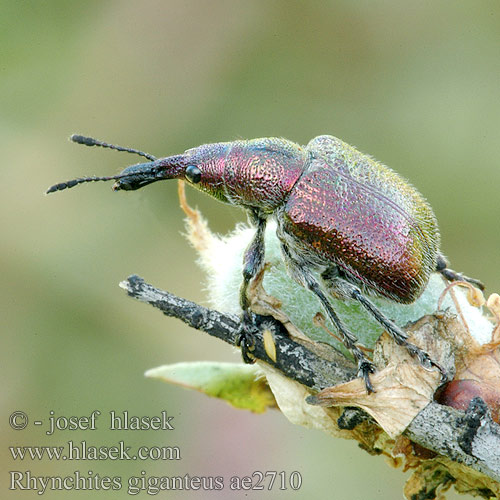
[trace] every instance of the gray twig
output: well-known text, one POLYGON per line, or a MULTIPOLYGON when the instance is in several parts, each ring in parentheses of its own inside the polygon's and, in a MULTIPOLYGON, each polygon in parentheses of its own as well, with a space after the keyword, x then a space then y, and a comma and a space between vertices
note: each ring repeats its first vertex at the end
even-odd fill
MULTIPOLYGON (((491 420, 487 407, 481 399, 475 398, 465 413, 434 402, 425 407, 410 424, 405 433, 412 440, 420 445, 481 472, 495 480, 500 482, 500 426, 491 420)), ((283 326, 273 318, 256 316, 256 344, 254 353, 255 357, 273 366, 286 376, 316 391, 350 380, 356 376, 355 366, 343 356, 332 349, 328 360, 305 346, 291 339, 283 326), (276 363, 268 357, 262 341, 262 331, 266 328, 272 328, 278 354, 276 363)), ((233 345, 240 326, 240 318, 235 315, 223 313, 207 308, 154 287, 135 274, 119 285, 133 298, 148 303, 161 310, 165 315, 177 318, 196 329, 203 331, 233 345)))

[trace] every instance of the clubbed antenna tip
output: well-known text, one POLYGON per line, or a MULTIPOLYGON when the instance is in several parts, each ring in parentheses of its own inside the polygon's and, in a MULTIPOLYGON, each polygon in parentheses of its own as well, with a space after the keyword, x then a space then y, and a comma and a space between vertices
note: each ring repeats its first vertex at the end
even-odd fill
POLYGON ((151 154, 132 148, 128 148, 104 142, 91 137, 88 137, 76 134, 72 134, 70 138, 71 141, 76 143, 81 144, 88 146, 97 146, 130 153, 136 154, 140 156, 144 157, 154 162, 157 158, 151 154))
POLYGON ((99 177, 95 176, 91 177, 79 178, 64 182, 59 183, 54 185, 47 189, 45 194, 49 194, 58 191, 60 191, 71 188, 77 185, 84 183, 102 181, 106 181, 119 179, 128 175, 126 174, 118 174, 120 175, 113 176, 99 177))
MULTIPOLYGON (((130 182, 125 186, 123 183, 118 189, 129 189, 127 190, 137 189, 143 185, 155 182, 150 177, 146 183, 142 176, 140 182, 136 181, 137 172, 131 172, 129 168, 120 174, 113 176, 96 177, 96 176, 79 178, 56 184, 50 187, 45 193, 47 194, 68 189, 80 184, 85 183, 101 181, 117 180, 129 177, 129 181, 133 180, 136 182, 130 182)), ((158 159, 155 156, 132 148, 126 148, 116 145, 106 143, 93 138, 74 134, 70 138, 70 141, 88 146, 96 146, 132 153, 146 158, 153 162, 158 159)), ((151 174, 149 164, 143 164, 147 167, 141 169, 141 173, 151 174)))
POLYGON ((90 146, 99 145, 97 140, 93 138, 80 135, 76 134, 72 134, 70 138, 71 141, 76 143, 85 145, 90 146))

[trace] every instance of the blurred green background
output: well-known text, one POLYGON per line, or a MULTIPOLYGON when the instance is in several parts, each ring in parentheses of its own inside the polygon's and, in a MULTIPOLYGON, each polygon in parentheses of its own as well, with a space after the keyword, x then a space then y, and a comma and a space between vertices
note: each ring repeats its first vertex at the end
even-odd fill
MULTIPOLYGON (((407 475, 391 470, 381 458, 371 458, 353 443, 330 439, 319 433, 290 425, 277 411, 258 416, 234 410, 222 402, 142 377, 145 370, 161 364, 193 360, 239 360, 234 350, 126 297, 117 283, 135 272, 158 286, 199 302, 204 300, 203 277, 194 263, 195 254, 181 235, 184 226, 174 184, 159 183, 134 193, 113 193, 107 184, 94 184, 46 197, 42 194, 49 185, 78 176, 110 175, 139 160, 125 154, 73 145, 66 138, 75 132, 146 150, 158 156, 176 154, 201 143, 264 136, 282 136, 303 144, 318 134, 334 134, 389 165, 411 181, 430 200, 440 222, 443 249, 457 269, 484 280, 489 292, 500 291, 499 249, 500 63, 500 4, 496 2, 436 2, 156 1, 4 1, 0 1, 0 139, 2 155, 2 376, 1 497, 8 495, 8 470, 30 471, 35 475, 69 475, 75 470, 122 477, 140 474, 218 476, 247 475, 256 470, 300 471, 304 482, 300 492, 259 492, 258 496, 370 499, 398 499, 407 475), (123 439, 130 445, 179 445, 183 459, 179 462, 14 462, 6 448, 13 445, 62 444, 70 439, 96 445, 112 445, 123 439), (87 415, 96 408, 102 412, 98 431, 62 431, 50 438, 32 424, 24 431, 9 430, 8 414, 23 409, 33 420, 47 420, 50 409, 58 415, 87 415), (154 415, 165 409, 174 416, 175 432, 107 432, 105 414, 112 409, 138 415, 154 415)), ((204 212, 214 230, 226 233, 244 214, 191 191, 188 198, 204 212)), ((173 498, 256 498, 256 494, 226 490, 217 493, 187 492, 160 493, 173 498)), ((46 493, 45 498, 89 497, 90 492, 46 493)), ((93 492, 107 497, 128 498, 125 485, 121 492, 93 492)), ((35 492, 14 492, 15 499, 34 498, 35 492)))

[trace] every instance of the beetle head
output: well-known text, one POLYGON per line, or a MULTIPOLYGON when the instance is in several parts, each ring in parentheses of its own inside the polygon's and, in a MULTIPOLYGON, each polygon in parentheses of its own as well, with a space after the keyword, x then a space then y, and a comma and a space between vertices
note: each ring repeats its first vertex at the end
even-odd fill
POLYGON ((70 139, 74 142, 89 146, 98 146, 133 153, 148 158, 150 162, 133 165, 125 168, 119 175, 99 177, 94 176, 79 178, 57 184, 48 188, 46 194, 70 188, 80 184, 90 182, 115 180, 112 190, 136 190, 154 182, 171 179, 184 179, 199 189, 222 201, 227 201, 223 192, 222 174, 223 170, 223 162, 219 161, 225 150, 225 144, 214 144, 201 146, 187 151, 183 154, 158 159, 152 155, 138 150, 110 144, 88 137, 73 135, 70 139))
POLYGON ((128 167, 120 173, 113 187, 114 190, 135 190, 147 185, 161 180, 176 179, 185 180, 196 188, 224 202, 228 201, 224 192, 224 182, 223 177, 225 160, 227 149, 227 143, 216 143, 201 146, 187 150, 184 154, 159 159, 149 163, 135 165, 128 167))
POLYGON ((281 205, 305 168, 307 156, 303 149, 289 141, 277 138, 265 138, 243 141, 207 144, 187 150, 183 154, 158 159, 151 155, 138 150, 105 143, 92 138, 74 135, 72 141, 89 146, 98 146, 133 153, 148 158, 150 162, 129 166, 116 176, 80 178, 54 185, 48 189, 47 193, 63 190, 87 182, 115 180, 113 190, 135 190, 161 180, 176 179, 184 179, 198 189, 223 202, 249 207, 255 207, 271 212, 281 205))

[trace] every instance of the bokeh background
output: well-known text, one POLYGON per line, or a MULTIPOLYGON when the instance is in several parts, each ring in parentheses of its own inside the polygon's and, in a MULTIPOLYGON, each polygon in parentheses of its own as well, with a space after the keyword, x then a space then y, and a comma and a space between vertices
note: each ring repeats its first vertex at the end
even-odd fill
MULTIPOLYGON (((304 480, 300 492, 188 492, 160 493, 171 498, 240 497, 398 499, 407 476, 358 449, 354 443, 330 439, 320 433, 293 426, 276 411, 257 416, 230 408, 223 402, 144 378, 144 370, 166 363, 204 359, 234 361, 239 357, 233 349, 126 297, 117 283, 134 272, 159 286, 196 301, 204 302, 203 276, 194 262, 195 254, 181 235, 183 224, 174 184, 159 183, 134 193, 113 193, 107 184, 93 184, 47 197, 42 194, 50 184, 78 176, 113 174, 139 159, 119 153, 73 145, 66 138, 76 132, 145 150, 159 156, 178 153, 201 143, 264 136, 283 136, 303 144, 318 134, 334 134, 386 163, 411 180, 430 201, 440 221, 443 249, 456 268, 485 281, 489 291, 500 291, 499 249, 500 63, 500 6, 499 2, 298 1, 132 1, 42 2, 1 0, 0 5, 0 122, 2 226, 2 300, 1 497, 35 498, 35 492, 8 492, 8 470, 29 470, 35 475, 69 475, 75 470, 108 476, 155 475, 198 475, 245 476, 256 470, 300 471, 304 480), (7 445, 62 444, 70 439, 96 445, 112 445, 123 439, 130 445, 176 445, 182 449, 181 462, 13 462, 7 445), (103 412, 97 432, 68 431, 49 437, 32 425, 17 433, 8 428, 8 414, 24 409, 32 420, 47 419, 51 409, 58 415, 87 415, 96 408, 103 412), (111 409, 137 415, 154 415, 165 409, 174 416, 175 432, 108 432, 105 414, 111 409)), ((191 191, 189 199, 203 211, 215 231, 228 232, 244 214, 191 191)), ((45 498, 101 497, 128 498, 126 487, 118 492, 45 493, 45 498)))

